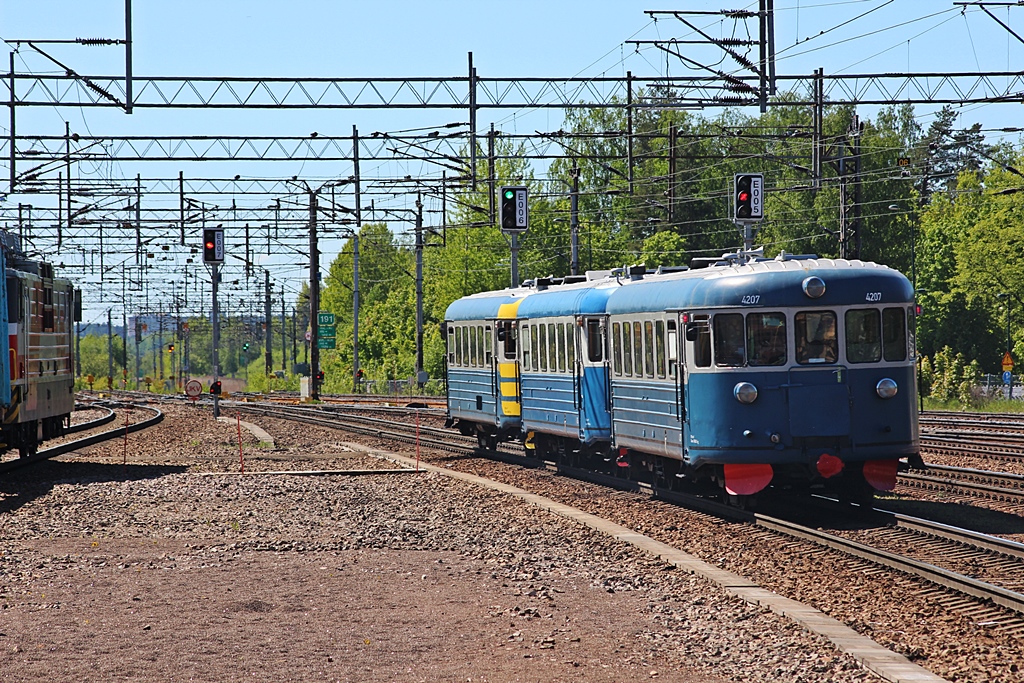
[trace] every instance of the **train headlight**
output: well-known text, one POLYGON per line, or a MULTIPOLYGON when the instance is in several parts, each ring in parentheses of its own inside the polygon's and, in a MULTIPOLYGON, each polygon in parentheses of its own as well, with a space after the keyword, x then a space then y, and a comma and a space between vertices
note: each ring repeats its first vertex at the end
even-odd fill
POLYGON ((748 382, 740 382, 735 385, 733 392, 736 399, 740 402, 746 404, 751 404, 757 399, 758 393, 757 388, 752 384, 748 382))
POLYGON ((816 276, 811 276, 803 280, 802 284, 802 288, 806 296, 814 299, 819 298, 825 293, 825 284, 823 280, 816 276))
POLYGON ((898 391, 898 386, 896 382, 889 378, 883 378, 876 384, 876 392, 878 396, 884 399, 888 399, 894 397, 898 391))

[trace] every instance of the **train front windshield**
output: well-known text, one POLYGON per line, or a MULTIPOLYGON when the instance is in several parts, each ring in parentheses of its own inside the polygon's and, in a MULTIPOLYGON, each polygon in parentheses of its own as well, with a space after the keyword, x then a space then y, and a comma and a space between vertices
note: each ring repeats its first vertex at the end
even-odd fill
POLYGON ((908 343, 908 310, 903 307, 882 308, 851 308, 844 311, 826 310, 801 311, 790 314, 780 311, 740 313, 734 312, 712 314, 709 322, 704 315, 693 316, 698 332, 696 340, 694 364, 698 367, 763 367, 784 366, 791 362, 800 365, 833 364, 841 361, 851 364, 906 361, 912 352, 908 343), (793 357, 789 356, 789 344, 793 347, 793 357))

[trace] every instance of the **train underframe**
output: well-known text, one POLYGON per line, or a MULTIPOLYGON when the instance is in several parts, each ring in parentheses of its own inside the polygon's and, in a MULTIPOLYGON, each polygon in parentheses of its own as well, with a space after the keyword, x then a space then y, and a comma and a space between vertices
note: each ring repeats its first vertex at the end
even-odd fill
POLYGON ((70 415, 60 415, 6 424, 2 428, 2 449, 9 450, 17 449, 21 458, 31 457, 37 453, 40 445, 45 441, 63 436, 70 425, 70 415))
MULTIPOLYGON (((881 457, 875 460, 844 462, 838 459, 806 464, 796 462, 772 465, 764 463, 735 464, 707 463, 694 467, 682 461, 627 449, 613 449, 607 441, 586 445, 577 440, 537 433, 523 438, 527 456, 572 467, 599 472, 669 490, 694 492, 717 497, 734 506, 748 508, 755 506, 758 498, 769 489, 799 494, 819 493, 833 495, 846 502, 866 504, 873 500, 876 492, 894 489, 897 471, 902 465, 899 457, 881 457)), ((911 456, 910 461, 912 466, 917 458, 911 456)))

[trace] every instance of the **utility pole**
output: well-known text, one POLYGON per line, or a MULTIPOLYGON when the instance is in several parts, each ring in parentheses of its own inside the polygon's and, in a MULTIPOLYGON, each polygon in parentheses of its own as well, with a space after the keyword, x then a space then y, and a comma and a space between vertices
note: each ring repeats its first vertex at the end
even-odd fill
POLYGON ((108 347, 108 384, 110 389, 113 390, 113 368, 114 364, 113 349, 113 341, 112 314, 111 309, 108 308, 107 321, 108 347))
POLYGON ((309 268, 310 288, 310 308, 309 319, 311 337, 310 338, 310 399, 319 400, 318 374, 319 370, 319 344, 318 325, 319 299, 319 260, 317 230, 316 223, 318 207, 318 200, 317 193, 309 189, 309 238, 310 260, 309 268))
POLYGON ((284 284, 281 285, 281 331, 282 351, 281 368, 282 372, 287 372, 287 348, 286 319, 286 305, 284 284))
POLYGON ((578 225, 579 211, 578 203, 579 195, 579 169, 575 156, 571 172, 572 184, 572 191, 570 197, 570 218, 571 250, 570 269, 571 275, 578 275, 579 271, 579 223, 578 225))
POLYGON ((426 380, 423 368, 423 242, 422 206, 421 194, 417 193, 416 209, 417 209, 415 228, 416 283, 416 384, 422 387, 426 380))
POLYGON ((361 228, 361 195, 359 161, 359 140, 357 127, 353 124, 353 165, 355 210, 356 230, 352 239, 353 249, 353 391, 358 391, 360 366, 359 361, 359 235, 361 228))
POLYGON ((273 372, 272 347, 272 323, 270 275, 268 270, 264 269, 265 309, 265 374, 269 377, 273 372))

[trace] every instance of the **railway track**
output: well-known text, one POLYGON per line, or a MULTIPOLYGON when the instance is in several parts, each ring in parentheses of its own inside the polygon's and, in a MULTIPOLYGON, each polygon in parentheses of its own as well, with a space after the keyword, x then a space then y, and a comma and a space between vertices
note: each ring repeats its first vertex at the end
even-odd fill
POLYGON ((94 420, 74 425, 67 433, 78 433, 98 428, 112 422, 116 416, 112 407, 125 407, 152 412, 153 416, 126 426, 122 426, 56 445, 49 448, 40 450, 34 455, 0 463, 0 473, 6 472, 26 466, 115 438, 122 437, 127 433, 137 432, 159 423, 163 418, 163 413, 155 407, 117 404, 112 402, 104 403, 97 402, 91 405, 91 408, 103 411, 102 415, 94 420))
MULTIPOLYGON (((929 585, 922 591, 951 609, 958 609, 1014 635, 1024 635, 1024 551, 1024 545, 967 530, 883 511, 873 511, 873 515, 882 516, 861 540, 780 518, 736 509, 709 499, 655 488, 645 483, 533 460, 501 447, 488 455, 500 460, 528 467, 543 467, 564 475, 629 492, 652 497, 725 519, 750 523, 769 532, 834 550, 874 566, 896 570, 929 585), (972 568, 971 576, 958 570, 965 567, 972 568)), ((475 440, 444 429, 412 425, 392 420, 336 412, 327 408, 291 407, 249 403, 231 403, 230 408, 246 413, 293 420, 342 430, 367 436, 423 446, 464 455, 481 453, 475 440)))

